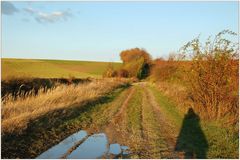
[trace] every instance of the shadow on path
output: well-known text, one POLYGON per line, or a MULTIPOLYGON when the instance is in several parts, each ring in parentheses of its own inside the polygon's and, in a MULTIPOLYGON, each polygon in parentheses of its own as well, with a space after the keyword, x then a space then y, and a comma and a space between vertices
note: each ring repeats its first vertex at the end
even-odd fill
POLYGON ((206 155, 208 148, 208 143, 204 134, 201 128, 200 123, 200 119, 198 115, 196 114, 192 108, 190 108, 187 114, 185 114, 182 124, 181 130, 179 136, 178 134, 177 142, 175 148, 176 151, 179 151, 184 152, 184 158, 207 158, 206 155))

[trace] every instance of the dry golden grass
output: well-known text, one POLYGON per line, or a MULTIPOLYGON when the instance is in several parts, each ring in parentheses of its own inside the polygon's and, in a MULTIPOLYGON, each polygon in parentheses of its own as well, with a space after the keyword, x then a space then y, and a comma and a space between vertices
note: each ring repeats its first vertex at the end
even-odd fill
POLYGON ((186 87, 182 85, 175 83, 173 83, 161 81, 157 83, 157 87, 164 95, 168 97, 176 103, 178 108, 181 112, 185 113, 192 104, 190 100, 189 99, 188 95, 189 95, 186 87))
POLYGON ((32 120, 36 119, 41 116, 55 110, 62 109, 67 109, 71 107, 87 104, 85 103, 96 100, 120 85, 127 83, 127 80, 121 79, 115 80, 117 79, 104 79, 102 80, 96 80, 87 84, 73 85, 61 85, 52 90, 45 92, 41 92, 36 96, 30 96, 26 98, 22 98, 20 97, 15 101, 10 97, 2 103, 2 134, 15 132, 19 132, 27 127, 27 124, 32 120))

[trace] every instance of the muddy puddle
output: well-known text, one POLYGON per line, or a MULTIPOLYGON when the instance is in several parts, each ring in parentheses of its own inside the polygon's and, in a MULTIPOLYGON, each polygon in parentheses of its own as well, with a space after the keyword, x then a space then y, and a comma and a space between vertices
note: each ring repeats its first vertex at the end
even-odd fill
POLYGON ((113 144, 109 144, 108 139, 105 133, 97 133, 92 135, 88 135, 86 131, 82 130, 70 136, 48 150, 44 152, 35 159, 53 159, 64 158, 62 157, 69 159, 85 159, 106 158, 114 158, 120 156, 125 157, 129 155, 129 148, 126 146, 121 146, 121 145, 117 143, 113 144))
POLYGON ((54 146, 37 157, 37 159, 56 159, 64 156, 68 151, 71 148, 79 141, 83 140, 87 135, 87 132, 83 131, 80 131, 70 136, 62 141, 58 144, 54 146))

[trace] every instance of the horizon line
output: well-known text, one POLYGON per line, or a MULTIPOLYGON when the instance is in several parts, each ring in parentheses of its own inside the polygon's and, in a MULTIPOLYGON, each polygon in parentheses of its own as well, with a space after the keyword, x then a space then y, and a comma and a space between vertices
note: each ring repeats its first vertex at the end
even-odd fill
POLYGON ((1 57, 1 59, 13 59, 28 60, 51 60, 66 61, 76 61, 91 62, 98 62, 102 63, 100 62, 104 63, 102 62, 109 63, 122 63, 122 61, 108 61, 94 60, 87 60, 73 59, 56 59, 48 58, 50 59, 42 58, 20 58, 6 57, 1 57))

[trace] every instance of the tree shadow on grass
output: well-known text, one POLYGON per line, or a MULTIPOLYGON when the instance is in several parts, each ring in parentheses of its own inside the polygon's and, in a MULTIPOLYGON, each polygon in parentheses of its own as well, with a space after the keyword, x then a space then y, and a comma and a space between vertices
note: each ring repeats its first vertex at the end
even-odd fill
POLYGON ((175 148, 176 151, 180 151, 184 152, 184 158, 207 158, 206 155, 208 148, 208 143, 204 134, 201 128, 200 123, 200 119, 198 115, 196 114, 192 108, 190 108, 187 113, 188 114, 185 114, 182 124, 181 130, 179 136, 178 134, 177 142, 175 148))

